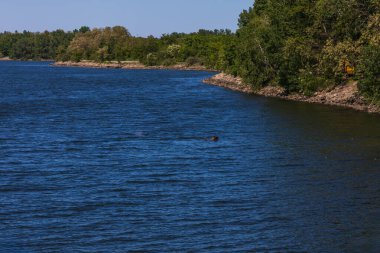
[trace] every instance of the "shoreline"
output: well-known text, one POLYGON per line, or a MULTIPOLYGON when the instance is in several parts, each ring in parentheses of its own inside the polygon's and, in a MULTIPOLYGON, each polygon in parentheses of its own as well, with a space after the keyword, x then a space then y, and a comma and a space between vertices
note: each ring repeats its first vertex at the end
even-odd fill
POLYGON ((142 70, 174 70, 195 71, 199 71, 218 72, 200 65, 187 66, 186 64, 179 64, 168 66, 161 66, 163 65, 155 66, 147 66, 137 61, 125 61, 118 63, 118 62, 96 63, 98 62, 89 61, 73 62, 69 61, 65 62, 59 61, 52 64, 52 66, 59 67, 70 67, 93 68, 102 68, 119 69, 142 70))
POLYGON ((295 101, 332 106, 337 106, 352 109, 359 111, 376 114, 380 114, 380 106, 373 104, 369 104, 364 97, 360 95, 358 89, 356 81, 351 81, 346 84, 339 85, 331 89, 317 92, 313 96, 309 97, 298 93, 292 94, 287 94, 284 88, 277 86, 268 86, 255 91, 251 86, 244 84, 241 78, 232 76, 224 73, 221 73, 203 81, 204 83, 232 90, 249 94, 253 94, 267 97, 283 99, 284 100, 295 101))
MULTIPOLYGON (((331 89, 317 92, 312 96, 309 97, 299 93, 287 94, 284 88, 277 86, 269 86, 256 90, 252 87, 244 83, 241 78, 223 73, 219 73, 209 78, 202 81, 206 84, 217 86, 239 92, 267 97, 276 98, 284 100, 295 101, 332 106, 337 106, 374 114, 380 114, 380 106, 373 104, 369 104, 365 98, 359 94, 357 82, 353 81, 348 82, 347 84, 339 85, 331 89)), ((172 70, 195 71, 219 72, 200 65, 188 66, 184 64, 178 64, 170 66, 146 66, 137 61, 131 61, 100 63, 89 61, 73 62, 70 61, 66 62, 55 62, 51 66, 60 67, 102 68, 123 69, 136 70, 172 70)))
POLYGON ((8 61, 25 62, 54 62, 54 60, 52 59, 14 59, 7 57, 2 57, 1 59, 0 57, 0 61, 8 61))

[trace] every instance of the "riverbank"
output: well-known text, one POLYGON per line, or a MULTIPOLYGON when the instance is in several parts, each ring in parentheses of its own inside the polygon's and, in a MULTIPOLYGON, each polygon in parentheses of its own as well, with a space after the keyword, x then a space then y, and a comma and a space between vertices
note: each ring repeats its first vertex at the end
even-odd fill
POLYGON ((346 84, 337 86, 331 89, 317 92, 312 96, 309 97, 298 93, 292 94, 287 94, 284 88, 280 87, 269 86, 258 90, 253 89, 250 85, 244 84, 241 78, 236 77, 222 73, 221 73, 203 81, 205 83, 241 92, 269 97, 280 98, 286 100, 299 101, 303 102, 321 104, 344 107, 371 113, 380 113, 380 107, 374 104, 368 103, 364 97, 360 95, 356 81, 351 81, 346 84))
POLYGON ((30 62, 34 62, 32 61, 39 62, 54 62, 54 59, 13 59, 9 57, 2 57, 1 59, 0 57, 0 61, 12 61, 23 62, 21 61, 30 62))
MULTIPOLYGON (((380 113, 380 108, 378 105, 369 103, 358 91, 357 82, 353 81, 346 83, 348 84, 336 86, 332 89, 317 92, 312 96, 307 96, 297 93, 287 94, 284 88, 277 86, 268 86, 258 90, 253 89, 251 86, 244 83, 241 78, 221 73, 220 73, 208 79, 204 80, 204 83, 221 87, 240 92, 268 97, 278 98, 286 100, 297 101, 350 108, 356 110, 371 113, 380 113)), ((135 69, 142 70, 178 70, 201 71, 208 71, 217 72, 200 65, 187 66, 186 64, 178 64, 170 66, 147 66, 137 61, 123 61, 121 62, 113 61, 105 63, 99 63, 91 61, 74 62, 68 61, 66 62, 56 62, 51 65, 58 67, 72 67, 95 68, 135 69)))
POLYGON ((69 61, 65 62, 55 62, 52 66, 63 67, 72 67, 95 68, 104 68, 127 69, 151 70, 178 70, 201 71, 208 71, 217 72, 214 70, 208 69, 201 65, 193 65, 189 66, 183 63, 173 65, 169 66, 147 66, 143 64, 138 61, 123 61, 121 62, 113 61, 105 63, 99 63, 91 61, 86 61, 74 62, 69 61))

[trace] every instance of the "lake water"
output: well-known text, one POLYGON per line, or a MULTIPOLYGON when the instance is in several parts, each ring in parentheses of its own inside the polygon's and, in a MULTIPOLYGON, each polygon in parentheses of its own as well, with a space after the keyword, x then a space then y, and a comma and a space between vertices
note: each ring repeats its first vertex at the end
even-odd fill
POLYGON ((380 116, 339 108, 284 101, 243 94, 204 84, 200 81, 214 73, 189 71, 56 68, 46 63, 24 62, 0 62, 0 252, 380 252, 380 116), (206 141, 212 135, 220 136, 220 142, 206 141))

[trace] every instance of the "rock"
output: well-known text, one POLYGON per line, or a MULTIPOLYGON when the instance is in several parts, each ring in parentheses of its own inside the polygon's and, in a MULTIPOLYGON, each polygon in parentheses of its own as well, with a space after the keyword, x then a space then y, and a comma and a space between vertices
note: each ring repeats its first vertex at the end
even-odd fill
POLYGON ((246 93, 251 93, 268 97, 274 97, 288 100, 301 101, 311 103, 315 103, 345 107, 372 113, 380 113, 380 106, 366 102, 365 98, 360 95, 356 81, 352 81, 345 84, 317 92, 311 97, 304 96, 303 94, 298 93, 288 94, 284 88, 279 86, 268 86, 258 90, 253 89, 249 84, 244 84, 241 78, 232 76, 224 73, 221 73, 203 81, 205 83, 222 87, 246 93))

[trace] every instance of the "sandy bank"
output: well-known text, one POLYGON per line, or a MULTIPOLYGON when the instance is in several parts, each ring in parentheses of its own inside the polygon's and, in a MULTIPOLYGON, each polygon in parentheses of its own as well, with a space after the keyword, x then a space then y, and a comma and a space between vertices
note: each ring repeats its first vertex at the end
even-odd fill
POLYGON ((188 66, 184 64, 178 64, 170 66, 147 66, 137 61, 110 62, 104 63, 99 63, 91 61, 72 62, 68 61, 69 62, 55 62, 52 66, 65 67, 74 67, 97 68, 110 68, 129 69, 152 70, 158 69, 161 70, 181 70, 204 71, 213 71, 203 66, 199 65, 188 66))
POLYGON ((12 60, 8 57, 0 57, 0 61, 10 61, 12 60))
POLYGON ((287 94, 283 87, 275 87, 271 86, 263 88, 259 90, 254 90, 251 86, 244 84, 240 78, 222 73, 220 73, 209 79, 204 80, 205 83, 222 87, 241 92, 260 95, 268 97, 274 97, 289 100, 337 106, 339 106, 372 113, 380 113, 380 107, 374 104, 369 104, 359 93, 357 85, 357 82, 352 81, 344 85, 340 85, 332 89, 316 92, 313 96, 309 97, 299 94, 287 94))

